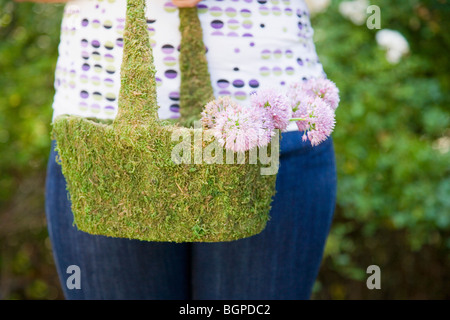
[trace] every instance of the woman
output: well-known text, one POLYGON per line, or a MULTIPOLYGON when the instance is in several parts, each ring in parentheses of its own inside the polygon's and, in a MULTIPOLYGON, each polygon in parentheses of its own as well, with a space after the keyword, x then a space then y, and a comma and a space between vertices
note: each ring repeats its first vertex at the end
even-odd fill
MULTIPOLYGON (((156 243, 91 235, 80 231, 74 226, 64 178, 60 167, 55 161, 56 153, 52 149, 49 161, 46 188, 46 209, 49 232, 58 271, 66 299, 309 299, 319 269, 334 210, 336 190, 336 177, 333 146, 331 138, 313 148, 309 142, 302 142, 301 134, 294 126, 290 126, 281 139, 280 167, 277 178, 277 192, 270 215, 271 219, 263 232, 253 237, 225 243, 156 243), (80 288, 66 285, 74 265, 78 267, 81 275, 80 288)), ((248 103, 250 93, 267 86, 283 88, 292 82, 313 77, 326 77, 315 51, 308 11, 304 0, 174 0, 149 0, 147 4, 147 22, 157 73, 159 114, 160 118, 175 118, 179 116, 179 84, 178 47, 180 42, 177 8, 197 6, 203 30, 211 79, 215 95, 229 95, 244 106, 248 103)), ((73 0, 66 3, 62 25, 55 80, 54 117, 64 113, 112 120, 116 116, 126 0, 73 0)))

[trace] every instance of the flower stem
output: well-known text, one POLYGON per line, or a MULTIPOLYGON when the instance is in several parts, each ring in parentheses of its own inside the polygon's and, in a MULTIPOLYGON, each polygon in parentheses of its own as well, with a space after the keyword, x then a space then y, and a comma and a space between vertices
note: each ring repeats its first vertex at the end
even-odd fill
POLYGON ((306 118, 291 118, 290 121, 302 121, 306 120, 306 118))

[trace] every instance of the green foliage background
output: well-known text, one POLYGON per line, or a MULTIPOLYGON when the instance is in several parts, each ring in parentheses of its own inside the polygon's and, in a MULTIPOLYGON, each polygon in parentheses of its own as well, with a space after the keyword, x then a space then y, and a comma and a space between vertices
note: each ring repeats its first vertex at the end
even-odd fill
MULTIPOLYGON (((334 0, 326 11, 312 17, 317 51, 327 74, 341 90, 341 103, 337 111, 337 127, 333 134, 338 168, 338 200, 335 218, 327 244, 323 263, 314 291, 313 299, 449 299, 450 233, 450 61, 447 56, 450 51, 450 4, 448 0, 370 1, 381 8, 381 27, 400 31, 410 43, 410 54, 393 66, 386 61, 385 51, 378 46, 375 39, 376 30, 353 24, 340 14, 338 8, 340 1, 334 0), (372 264, 380 266, 382 274, 381 290, 369 290, 366 286, 366 268, 372 264)), ((50 128, 54 73, 63 5, 23 3, 0 0, 0 299, 63 299, 54 265, 45 222, 44 191, 46 164, 50 147, 50 128)))

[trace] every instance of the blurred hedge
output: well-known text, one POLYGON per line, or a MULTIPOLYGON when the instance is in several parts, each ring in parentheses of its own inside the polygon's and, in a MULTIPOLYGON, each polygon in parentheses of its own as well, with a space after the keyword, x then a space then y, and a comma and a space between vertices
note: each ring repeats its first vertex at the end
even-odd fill
POLYGON ((326 249, 326 256, 316 288, 315 298, 378 298, 389 299, 450 298, 449 282, 450 216, 450 83, 448 54, 450 47, 450 2, 443 0, 418 1, 370 1, 381 8, 381 28, 398 30, 410 44, 410 54, 394 65, 387 62, 384 50, 378 46, 375 39, 376 29, 370 30, 365 25, 356 25, 339 14, 339 1, 334 1, 326 11, 315 16, 312 23, 315 28, 316 48, 329 78, 336 82, 341 91, 341 103, 337 111, 337 125, 334 137, 338 170, 338 203, 336 217, 326 249), (381 267, 382 289, 371 291, 366 288, 366 268, 373 263, 381 267))
MULTIPOLYGON (((449 4, 447 0, 371 1, 381 8, 381 27, 400 31, 409 42, 411 53, 394 66, 385 60, 385 52, 376 44, 375 31, 353 24, 340 14, 338 8, 340 1, 335 0, 327 10, 313 18, 317 51, 329 78, 336 82, 341 91, 341 104, 337 111, 337 125, 334 137, 338 170, 338 203, 335 217, 313 299, 450 299, 449 281, 450 215, 450 103, 449 18, 449 4), (372 264, 380 265, 382 276, 381 290, 368 290, 365 283, 367 276, 365 269, 372 264)), ((53 77, 57 54, 62 6, 13 2, 0 0, 0 292, 0 299, 58 299, 62 298, 51 255, 51 249, 45 225, 44 202, 45 168, 50 145, 49 134, 53 93, 53 77)))
POLYGON ((49 133, 52 110, 54 72, 57 56, 57 50, 63 5, 54 5, 23 3, 0 0, 0 173, 0 299, 57 299, 62 297, 51 253, 51 246, 48 238, 45 219, 44 198, 45 169, 50 149, 50 137, 49 133))

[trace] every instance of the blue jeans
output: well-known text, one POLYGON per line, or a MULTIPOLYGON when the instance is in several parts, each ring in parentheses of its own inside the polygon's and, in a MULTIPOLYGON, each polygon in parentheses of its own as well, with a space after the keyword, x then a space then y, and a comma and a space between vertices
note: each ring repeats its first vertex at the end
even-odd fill
POLYGON ((282 134, 280 146, 280 165, 276 185, 277 191, 271 212, 271 218, 265 230, 257 235, 236 241, 220 243, 180 243, 150 242, 93 235, 80 231, 73 224, 73 218, 66 189, 66 183, 60 167, 55 161, 56 154, 53 147, 49 159, 46 186, 46 213, 49 233, 56 266, 66 299, 162 299, 166 300, 203 299, 257 300, 276 299, 290 300, 309 299, 322 259, 324 246, 328 235, 334 212, 336 192, 336 171, 332 138, 313 148, 309 142, 301 142, 301 132, 287 132, 282 134), (79 266, 80 289, 69 289, 65 282, 73 273, 67 269, 72 265, 79 266))

